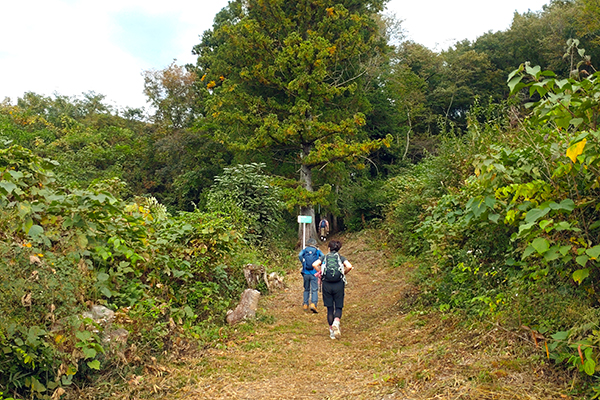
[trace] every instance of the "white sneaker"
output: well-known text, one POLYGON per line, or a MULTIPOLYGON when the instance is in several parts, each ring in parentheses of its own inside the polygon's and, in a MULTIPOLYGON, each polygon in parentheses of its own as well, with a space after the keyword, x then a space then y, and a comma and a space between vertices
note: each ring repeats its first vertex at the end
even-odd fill
POLYGON ((331 328, 329 331, 330 331, 330 338, 334 340, 335 339, 336 339, 334 332, 331 328))
POLYGON ((333 323, 332 328, 332 330, 336 339, 338 339, 341 337, 340 322, 339 320, 335 320, 333 323))

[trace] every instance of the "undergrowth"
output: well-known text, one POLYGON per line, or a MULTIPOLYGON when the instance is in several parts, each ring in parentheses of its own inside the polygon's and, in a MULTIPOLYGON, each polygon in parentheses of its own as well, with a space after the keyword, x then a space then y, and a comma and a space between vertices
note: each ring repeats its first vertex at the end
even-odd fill
POLYGON ((436 156, 390 180, 387 187, 394 195, 389 207, 386 228, 392 239, 405 252, 427 260, 416 274, 424 302, 443 312, 460 311, 471 318, 492 321, 516 332, 523 332, 542 348, 541 354, 560 367, 580 372, 579 385, 573 390, 596 398, 600 392, 599 353, 600 335, 597 287, 600 225, 598 195, 600 133, 596 129, 599 85, 597 72, 585 79, 557 79, 552 72, 525 64, 508 77, 514 94, 525 88, 540 99, 531 105, 532 114, 514 124, 516 109, 510 104, 481 106, 476 103, 469 115, 469 130, 463 134, 448 133, 436 156))
MULTIPOLYGON (((0 149, 0 298, 0 391, 11 396, 46 399, 59 397, 69 387, 87 385, 105 371, 114 377, 144 368, 148 357, 159 358, 177 349, 191 348, 222 338, 226 311, 235 307, 246 284, 242 269, 246 263, 273 265, 278 272, 288 260, 279 252, 254 244, 259 237, 258 230, 247 236, 248 213, 231 202, 226 210, 198 210, 171 215, 153 198, 137 198, 126 202, 117 195, 122 184, 117 179, 98 182, 86 189, 78 189, 64 185, 52 173, 55 162, 40 157, 19 146, 0 149), (92 305, 101 305, 114 312, 114 321, 111 325, 91 319, 84 314, 92 305), (117 334, 127 337, 126 343, 107 339, 117 334)), ((259 288, 266 294, 266 286, 259 288)))

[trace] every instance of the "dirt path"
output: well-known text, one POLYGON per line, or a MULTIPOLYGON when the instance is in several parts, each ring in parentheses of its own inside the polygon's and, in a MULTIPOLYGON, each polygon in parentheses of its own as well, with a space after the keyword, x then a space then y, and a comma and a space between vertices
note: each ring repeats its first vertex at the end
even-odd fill
POLYGON ((416 312, 409 307, 416 291, 406 280, 407 267, 392 268, 374 233, 362 233, 343 238, 342 254, 353 263, 356 269, 349 274, 340 340, 330 340, 325 311, 319 299, 319 314, 307 313, 302 310, 302 277, 298 274, 288 275, 288 290, 262 299, 259 312, 262 321, 252 329, 240 325, 236 336, 220 349, 208 349, 201 355, 183 359, 146 380, 141 386, 152 390, 154 394, 145 394, 138 398, 203 399, 477 399, 564 399, 567 384, 545 364, 543 356, 533 364, 531 359, 520 358, 525 345, 531 351, 536 351, 523 340, 498 328, 478 331, 459 326, 456 318, 440 314, 416 312))

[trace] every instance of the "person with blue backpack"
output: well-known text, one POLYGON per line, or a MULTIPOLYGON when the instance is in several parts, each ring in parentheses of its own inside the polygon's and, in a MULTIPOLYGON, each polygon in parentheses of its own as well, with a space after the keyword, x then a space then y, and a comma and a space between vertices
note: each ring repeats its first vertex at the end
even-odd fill
POLYGON ((317 247, 317 241, 313 238, 309 238, 307 241, 307 245, 299 254, 299 258, 302 265, 301 273, 303 277, 304 284, 303 303, 303 309, 306 311, 310 309, 313 313, 318 313, 317 307, 318 299, 318 284, 317 271, 313 266, 314 262, 324 255, 317 247))
POLYGON ((321 257, 313 263, 313 267, 320 272, 320 276, 322 284, 322 294, 324 306, 327 308, 327 319, 329 326, 330 339, 339 339, 341 336, 340 322, 344 303, 346 279, 346 274, 354 268, 347 259, 338 253, 342 246, 341 241, 331 240, 328 245, 329 253, 321 257))
POLYGON ((319 227, 320 237, 322 241, 325 241, 329 232, 329 223, 328 221, 324 216, 319 223, 319 227))

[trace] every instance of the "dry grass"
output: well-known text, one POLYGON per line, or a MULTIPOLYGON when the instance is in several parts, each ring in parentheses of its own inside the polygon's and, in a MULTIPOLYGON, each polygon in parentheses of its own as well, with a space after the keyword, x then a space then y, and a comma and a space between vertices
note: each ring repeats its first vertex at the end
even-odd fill
POLYGON ((90 397, 90 393, 79 392, 79 398, 178 399, 385 399, 420 400, 424 399, 465 400, 566 399, 571 380, 545 364, 543 357, 523 357, 537 350, 513 334, 497 327, 466 329, 456 317, 435 313, 414 312, 407 305, 417 292, 406 280, 410 265, 392 269, 374 234, 363 233, 344 237, 342 252, 356 267, 349 277, 342 327, 342 340, 329 340, 325 311, 321 306, 319 314, 306 313, 301 310, 302 282, 299 274, 288 275, 289 290, 261 299, 262 314, 272 317, 273 323, 257 323, 254 330, 240 327, 234 337, 219 347, 183 356, 167 365, 148 364, 143 374, 127 377, 129 385, 107 386, 103 396, 90 397))

